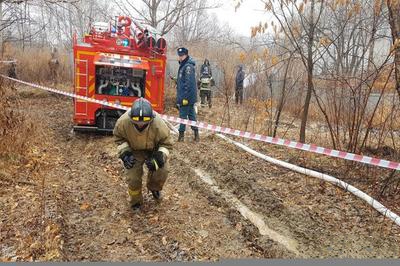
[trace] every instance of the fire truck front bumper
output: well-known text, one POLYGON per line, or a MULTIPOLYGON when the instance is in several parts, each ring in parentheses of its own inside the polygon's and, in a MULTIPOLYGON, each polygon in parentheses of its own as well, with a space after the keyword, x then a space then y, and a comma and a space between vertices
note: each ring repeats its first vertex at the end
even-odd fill
POLYGON ((73 128, 74 131, 79 132, 91 132, 108 133, 112 133, 113 129, 107 128, 101 128, 94 126, 76 125, 73 128))

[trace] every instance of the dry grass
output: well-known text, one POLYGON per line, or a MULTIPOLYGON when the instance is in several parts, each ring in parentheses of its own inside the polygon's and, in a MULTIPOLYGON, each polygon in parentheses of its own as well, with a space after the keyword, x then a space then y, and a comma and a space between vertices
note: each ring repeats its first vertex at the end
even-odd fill
POLYGON ((23 114, 19 111, 20 105, 19 99, 13 84, 2 79, 0 79, 0 110, 2 110, 0 113, 0 156, 12 158, 15 157, 19 157, 24 154, 28 145, 28 141, 34 130, 33 126, 23 114))
MULTIPOLYGON (((45 83, 49 82, 51 79, 50 69, 48 64, 51 57, 51 50, 48 48, 28 48, 24 49, 8 47, 4 55, 3 60, 16 59, 17 61, 17 65, 16 70, 18 78, 27 81, 45 83)), ((60 64, 58 72, 58 82, 63 83, 70 83, 73 81, 72 76, 72 51, 58 50, 58 57, 60 64)))

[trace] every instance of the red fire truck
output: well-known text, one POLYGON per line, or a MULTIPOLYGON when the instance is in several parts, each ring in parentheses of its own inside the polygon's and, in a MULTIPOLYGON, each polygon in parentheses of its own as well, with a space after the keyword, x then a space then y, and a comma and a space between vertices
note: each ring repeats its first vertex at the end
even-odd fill
MULTIPOLYGON (((166 56, 166 41, 150 27, 145 27, 125 16, 121 16, 109 23, 97 22, 92 24, 89 33, 84 36, 82 40, 77 40, 75 35, 73 44, 74 60, 74 89, 76 94, 100 100, 119 104, 130 107, 133 101, 139 97, 144 97, 150 101, 155 111, 162 113, 164 109, 164 87, 166 56)), ((89 131, 112 131, 116 121, 125 111, 90 102, 74 99, 74 130, 89 131)))

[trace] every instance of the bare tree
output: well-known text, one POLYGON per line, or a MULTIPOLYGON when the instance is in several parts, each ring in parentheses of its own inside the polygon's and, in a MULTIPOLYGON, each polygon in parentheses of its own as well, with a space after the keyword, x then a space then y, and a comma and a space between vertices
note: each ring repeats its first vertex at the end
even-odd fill
POLYGON ((94 1, 84 0, 32 0, 30 1, 4 1, 0 2, 1 15, 3 18, 1 21, 1 33, 4 41, 11 41, 19 44, 22 48, 26 47, 27 43, 31 46, 40 45, 40 46, 49 45, 64 45, 71 48, 72 42, 72 36, 76 31, 81 37, 86 32, 91 22, 95 20, 104 20, 109 21, 112 17, 112 11, 111 2, 104 0, 98 0, 94 1))
POLYGON ((127 0, 122 1, 115 1, 116 5, 120 8, 120 10, 131 16, 141 20, 141 22, 149 25, 158 30, 162 36, 164 35, 172 30, 182 16, 186 16, 191 13, 212 8, 213 5, 208 6, 206 1, 201 5, 201 1, 195 0, 143 0, 134 2, 127 0))
MULTIPOLYGON (((286 111, 291 111, 294 116, 301 112, 300 141, 304 142, 309 107, 312 111, 313 126, 324 120, 334 148, 345 148, 354 152, 358 152, 366 147, 371 141, 376 144, 372 135, 379 131, 379 146, 383 143, 382 138, 387 134, 391 119, 390 113, 386 113, 387 108, 386 103, 390 94, 392 71, 390 65, 392 54, 386 51, 388 27, 385 11, 377 0, 367 0, 362 2, 358 0, 342 1, 263 1, 267 10, 274 15, 274 19, 265 24, 261 23, 252 29, 252 36, 261 35, 265 32, 270 35, 272 30, 274 38, 274 51, 276 59, 285 65, 289 57, 292 66, 301 62, 305 69, 297 67, 295 73, 289 71, 289 66, 278 64, 272 67, 279 77, 283 78, 281 93, 278 97, 276 106, 274 136, 276 135, 281 115, 285 110, 284 106, 286 90, 295 88, 297 95, 295 101, 288 99, 293 105, 287 105, 286 111), (305 100, 302 110, 296 107, 299 97, 305 100), (306 89, 303 96, 302 87, 296 88, 296 84, 306 83, 306 89), (379 129, 375 124, 378 120, 383 122, 379 129), (371 101, 372 94, 375 100, 371 101)), ((397 48, 396 41, 393 48, 397 48)), ((397 113, 397 108, 392 110, 397 113)))
POLYGON ((264 2, 266 9, 272 13, 279 24, 285 36, 290 42, 295 52, 299 54, 304 66, 307 71, 307 89, 302 114, 299 141, 305 142, 308 114, 312 93, 314 89, 313 77, 315 64, 316 46, 319 40, 317 31, 325 5, 325 1, 323 0, 319 1, 313 0, 307 2, 307 4, 301 3, 299 7, 294 0, 270 0, 264 2))
MULTIPOLYGON (((392 37, 395 59, 394 58, 395 64, 396 87, 396 89, 400 98, 400 14, 400 1, 396 0, 386 0, 387 7, 389 12, 389 22, 391 29, 392 37)), ((379 0, 375 0, 379 2, 381 1, 379 0)))
POLYGON ((203 42, 208 43, 217 37, 220 30, 220 28, 217 24, 218 19, 215 14, 209 14, 208 11, 212 8, 218 7, 216 5, 210 4, 205 0, 196 0, 195 7, 186 8, 173 30, 172 30, 175 42, 184 45, 190 43, 194 43, 203 42), (192 11, 188 10, 190 9, 195 9, 192 11))

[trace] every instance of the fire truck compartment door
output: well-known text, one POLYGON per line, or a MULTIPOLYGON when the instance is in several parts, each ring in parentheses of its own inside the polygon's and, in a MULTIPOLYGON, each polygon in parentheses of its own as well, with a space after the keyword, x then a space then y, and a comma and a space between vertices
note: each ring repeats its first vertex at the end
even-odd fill
POLYGON ((150 69, 148 61, 141 58, 142 57, 123 55, 117 54, 103 53, 99 53, 95 55, 94 60, 95 65, 105 65, 122 67, 139 69, 148 70, 150 69))

